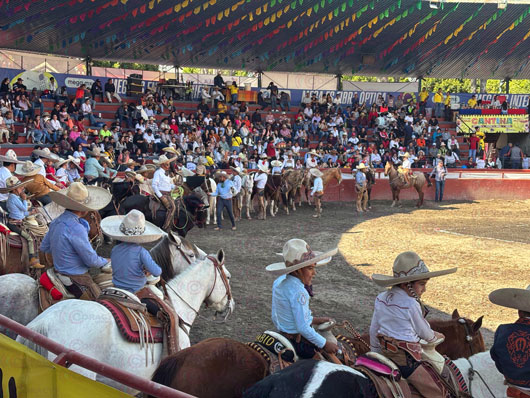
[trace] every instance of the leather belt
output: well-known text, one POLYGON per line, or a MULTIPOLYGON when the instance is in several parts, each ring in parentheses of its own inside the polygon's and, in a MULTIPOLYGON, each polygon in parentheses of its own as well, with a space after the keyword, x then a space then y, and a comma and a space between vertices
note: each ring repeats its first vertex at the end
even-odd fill
POLYGON ((163 194, 161 195, 170 195, 171 193, 171 191, 159 191, 163 194))

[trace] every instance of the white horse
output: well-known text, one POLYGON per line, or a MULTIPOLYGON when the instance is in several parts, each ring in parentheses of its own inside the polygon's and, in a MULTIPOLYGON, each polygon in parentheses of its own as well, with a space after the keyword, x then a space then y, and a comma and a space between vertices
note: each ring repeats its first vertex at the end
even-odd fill
MULTIPOLYGON (((0 276, 0 314, 14 320, 23 325, 26 325, 38 315, 39 311, 38 286, 38 282, 27 275, 26 274, 9 274, 0 276)), ((198 260, 204 260, 207 255, 202 250, 183 238, 170 232, 167 237, 161 240, 150 252, 154 259, 165 259, 165 263, 170 262, 167 266, 171 268, 171 274, 178 275, 192 263, 198 260)), ((14 332, 0 328, 0 332, 5 334, 12 338, 17 338, 14 332)))
POLYGON ((245 174, 242 178, 242 183, 241 194, 239 197, 239 207, 241 210, 241 214, 243 214, 243 208, 246 207, 246 215, 247 219, 251 220, 250 212, 254 210, 251 201, 252 192, 254 184, 254 172, 249 174, 245 174))
MULTIPOLYGON (((96 302, 77 300, 67 300, 55 304, 39 315, 27 325, 28 328, 43 335, 68 348, 76 351, 109 365, 123 369, 144 378, 150 378, 162 358, 162 343, 153 344, 149 351, 137 344, 126 341, 122 336, 110 311, 102 305, 96 302)), ((224 253, 220 250, 215 261, 208 258, 195 262, 178 275, 168 280, 166 286, 169 299, 179 318, 178 345, 179 350, 190 347, 190 329, 203 302, 226 317, 233 311, 234 305, 230 290, 230 274, 223 265, 224 253)), ((72 366, 71 369, 85 376, 130 393, 136 393, 127 387, 78 366, 72 366)), ((17 340, 50 360, 57 356, 19 336, 17 340)))
POLYGON ((208 203, 206 223, 208 226, 210 223, 211 217, 213 217, 213 221, 212 224, 217 224, 216 205, 216 197, 209 195, 216 191, 217 185, 213 178, 206 177, 205 182, 206 188, 207 186, 208 203))

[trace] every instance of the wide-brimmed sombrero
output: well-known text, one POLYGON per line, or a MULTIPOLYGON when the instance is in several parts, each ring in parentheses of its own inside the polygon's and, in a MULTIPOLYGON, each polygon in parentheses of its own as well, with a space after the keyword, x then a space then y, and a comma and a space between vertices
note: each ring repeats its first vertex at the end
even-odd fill
POLYGON ((276 167, 280 167, 284 164, 280 161, 278 160, 274 160, 271 162, 271 166, 276 167))
POLYGON ((530 284, 526 289, 514 288, 504 288, 498 289, 494 291, 489 294, 489 300, 493 303, 501 306, 515 309, 523 311, 530 313, 530 284))
POLYGON ((23 164, 24 162, 25 161, 18 160, 17 156, 14 150, 12 149, 10 149, 6 151, 5 155, 0 155, 0 161, 3 162, 17 164, 23 164))
POLYGON ((22 182, 15 176, 11 176, 7 178, 5 182, 6 186, 2 188, 0 188, 0 193, 5 194, 10 192, 16 189, 24 186, 32 182, 34 180, 32 179, 28 179, 22 182))
POLYGON ((68 188, 57 191, 50 191, 48 194, 52 200, 59 205, 67 209, 77 211, 96 211, 102 209, 111 201, 112 197, 111 193, 107 190, 103 188, 92 186, 86 186, 80 182, 73 182, 68 188))
POLYGON ((39 173, 42 167, 42 166, 34 164, 30 160, 26 161, 21 164, 17 164, 15 171, 15 174, 27 177, 29 176, 33 176, 39 173))
POLYGON ((144 183, 145 179, 142 175, 139 174, 134 171, 125 171, 124 174, 126 177, 134 179, 140 182, 140 183, 144 183))
POLYGON ((187 168, 186 167, 182 167, 178 172, 182 177, 190 177, 195 176, 195 173, 187 168))
POLYGON ((58 155, 57 155, 51 152, 49 148, 44 148, 42 149, 37 149, 33 150, 33 154, 39 157, 42 157, 56 161, 61 159, 60 158, 58 155))
POLYGON ((285 243, 281 254, 283 257, 284 261, 270 264, 266 267, 266 271, 278 276, 281 275, 287 274, 302 268, 313 265, 321 266, 330 262, 333 255, 334 255, 338 252, 337 248, 324 252, 312 251, 309 245, 303 239, 292 239, 285 243))
POLYGON ((240 175, 245 175, 247 174, 245 169, 239 166, 236 167, 230 166, 230 169, 234 171, 240 175))
POLYGON ((178 155, 180 155, 180 151, 176 149, 173 147, 168 146, 163 148, 162 151, 172 153, 178 155))
POLYGON ((311 168, 309 171, 311 175, 315 176, 316 177, 322 177, 324 175, 319 169, 315 168, 311 168))
POLYGON ((57 161, 54 163, 54 167, 57 169, 59 168, 66 163, 72 162, 76 159, 72 157, 74 156, 69 155, 67 159, 61 159, 57 161))
POLYGON ((158 159, 153 160, 153 163, 157 166, 159 166, 163 164, 169 163, 176 160, 177 159, 176 157, 168 158, 168 157, 164 155, 160 155, 158 159))
POLYGON ((92 150, 87 150, 87 154, 88 154, 95 157, 108 157, 108 155, 100 150, 100 148, 97 148, 97 147, 92 150))
POLYGON ((366 169, 366 165, 364 163, 360 163, 360 164, 356 166, 356 169, 361 170, 366 169))
POLYGON ((383 287, 387 287, 409 282, 428 279, 453 273, 457 271, 457 268, 454 268, 437 271, 429 271, 426 265, 416 252, 408 251, 398 255, 395 260, 393 266, 393 275, 372 274, 372 279, 376 284, 383 287))
POLYGON ((269 170, 268 166, 262 164, 258 164, 258 169, 263 172, 268 174, 269 170))
POLYGON ((319 155, 314 149, 310 151, 309 154, 310 155, 316 156, 317 157, 321 157, 320 153, 319 155))
POLYGON ((107 217, 101 221, 101 228, 104 233, 113 239, 124 242, 138 243, 138 244, 151 242, 159 239, 165 234, 163 230, 151 223, 146 221, 143 213, 137 210, 131 210, 127 215, 123 216, 120 215, 107 217))

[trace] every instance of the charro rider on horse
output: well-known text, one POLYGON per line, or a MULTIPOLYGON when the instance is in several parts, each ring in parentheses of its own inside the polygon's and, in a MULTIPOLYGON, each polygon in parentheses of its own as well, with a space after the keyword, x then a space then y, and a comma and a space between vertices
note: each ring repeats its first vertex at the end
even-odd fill
POLYGON ((495 290, 489 296, 490 301, 498 305, 518 310, 519 319, 515 323, 500 325, 496 331, 493 345, 490 351, 491 356, 499 372, 504 375, 508 388, 507 393, 507 397, 514 398, 530 398, 530 284, 526 289, 506 288, 495 290))
POLYGON ((298 239, 290 239, 283 247, 283 262, 270 264, 266 267, 267 271, 279 277, 274 281, 272 291, 272 320, 279 333, 289 339, 300 358, 313 358, 320 349, 334 355, 338 350, 338 345, 328 341, 314 330, 312 326, 331 321, 328 317, 314 318, 309 307, 310 296, 304 285, 310 286, 313 278, 316 274, 316 267, 329 263, 332 256, 338 252, 336 248, 326 252, 314 252, 305 241, 298 239))
MULTIPOLYGON (((164 235, 164 231, 149 222, 145 221, 145 217, 143 213, 137 210, 131 210, 127 215, 106 217, 101 223, 101 228, 106 235, 119 242, 112 250, 111 254, 112 274, 112 282, 114 287, 125 290, 138 296, 141 302, 145 304, 149 313, 156 316, 160 310, 164 313, 157 317, 169 323, 168 330, 175 328, 176 322, 174 314, 157 289, 152 289, 148 286, 159 282, 162 269, 153 259, 149 251, 140 245, 156 241, 164 235)), ((177 350, 175 337, 170 342, 169 350, 172 354, 177 350)))
POLYGON ((91 246, 88 236, 89 226, 87 221, 82 218, 87 212, 100 210, 110 202, 112 197, 109 191, 98 187, 84 185, 80 182, 74 182, 67 188, 57 192, 50 192, 50 197, 52 201, 65 208, 64 212, 49 224, 49 230, 41 244, 41 251, 52 254, 54 267, 56 272, 61 280, 70 279, 73 285, 65 287, 77 298, 95 300, 101 292, 99 287, 92 279, 88 272, 88 268, 100 268, 104 272, 111 272, 109 260, 99 256, 91 246))
POLYGON ((412 164, 410 160, 409 161, 410 155, 407 151, 403 156, 403 160, 401 165, 398 167, 398 171, 403 178, 404 180, 404 184, 409 185, 410 183, 414 184, 416 177, 412 172, 411 169, 412 164))
POLYGON ((426 283, 432 278, 456 272, 456 268, 430 272, 419 256, 413 252, 404 252, 397 256, 394 262, 392 276, 376 274, 372 275, 372 279, 377 285, 391 288, 377 296, 370 331, 370 342, 371 350, 382 354, 392 360, 399 368, 403 377, 425 398, 446 398, 448 394, 447 383, 442 381, 441 376, 445 378, 447 374, 447 369, 444 365, 441 375, 428 363, 422 360, 423 351, 421 342, 428 344, 437 343, 443 341, 444 336, 432 330, 425 318, 428 311, 421 301, 421 296, 426 290, 426 283))
POLYGON ((164 155, 161 155, 158 160, 153 161, 158 167, 154 174, 152 181, 152 187, 154 192, 166 209, 166 217, 162 229, 167 230, 171 224, 176 208, 175 202, 171 196, 171 192, 176 186, 173 182, 172 178, 169 177, 170 163, 178 158, 175 157, 169 158, 164 155))

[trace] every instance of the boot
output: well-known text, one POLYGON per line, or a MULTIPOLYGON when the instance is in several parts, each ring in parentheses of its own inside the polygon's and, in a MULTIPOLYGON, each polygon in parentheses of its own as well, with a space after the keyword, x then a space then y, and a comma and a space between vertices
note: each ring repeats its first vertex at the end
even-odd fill
POLYGON ((41 264, 38 258, 39 257, 31 257, 29 261, 29 267, 35 269, 41 269, 45 268, 45 266, 41 264))

